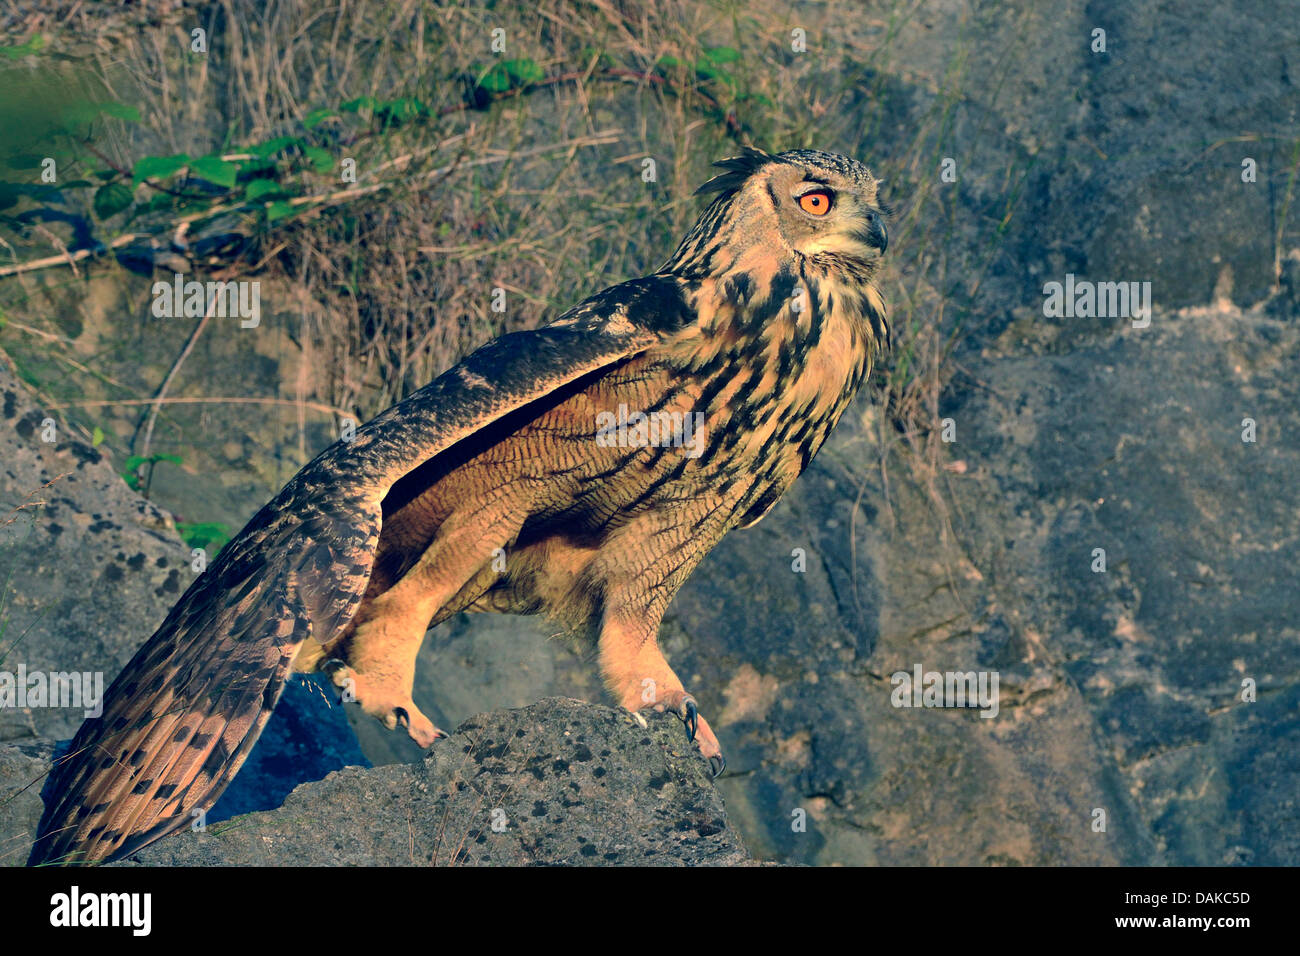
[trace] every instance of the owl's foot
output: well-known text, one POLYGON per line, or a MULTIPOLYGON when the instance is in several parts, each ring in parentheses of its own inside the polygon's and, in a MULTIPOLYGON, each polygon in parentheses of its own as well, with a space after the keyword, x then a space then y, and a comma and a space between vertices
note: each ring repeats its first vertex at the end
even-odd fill
POLYGON ((717 739, 705 718, 699 713, 697 704, 694 698, 683 690, 674 690, 662 694, 659 700, 652 703, 640 705, 639 709, 652 709, 659 712, 671 712, 678 716, 683 722, 688 740, 698 743, 700 751, 709 761, 713 776, 717 777, 725 770, 726 762, 717 739))
POLYGON ((717 739, 707 721, 700 715, 694 698, 683 689, 682 683, 663 656, 655 639, 656 619, 625 612, 609 614, 603 623, 599 641, 601 670, 607 686, 626 709, 633 712, 648 709, 675 713, 685 723, 688 740, 698 743, 701 753, 708 759, 715 778, 725 769, 725 762, 717 739))
POLYGON ((448 737, 447 733, 437 728, 414 704, 408 691, 360 673, 338 658, 333 658, 323 663, 321 669, 339 690, 344 701, 358 703, 365 712, 373 716, 391 730, 401 724, 405 726, 411 738, 423 748, 428 749, 438 739, 448 737))

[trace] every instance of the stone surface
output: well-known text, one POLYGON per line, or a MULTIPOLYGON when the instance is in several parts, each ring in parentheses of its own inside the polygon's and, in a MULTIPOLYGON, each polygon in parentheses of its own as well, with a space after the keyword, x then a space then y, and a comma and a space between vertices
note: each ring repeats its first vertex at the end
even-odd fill
MULTIPOLYGON (((189 553, 177 535, 170 516, 133 492, 89 440, 70 429, 60 415, 42 409, 0 354, 0 586, 6 624, 0 635, 0 668, 14 673, 21 662, 29 671, 99 673, 105 686, 161 621, 191 580, 189 553), (52 420, 52 432, 41 424, 52 420), (43 431, 56 441, 43 441, 43 431)), ((55 738, 71 736, 83 718, 83 708, 0 708, 0 740, 40 735, 55 738)))
POLYGON ((822 862, 952 863, 1295 864, 1300 737, 1300 643, 1295 622, 1300 517, 1294 493, 1300 450, 1286 437, 1300 429, 1296 385, 1300 331, 1264 310, 1204 309, 1157 313, 1149 330, 1130 329, 1066 355, 1028 355, 1009 337, 972 362, 970 378, 997 386, 970 390, 945 410, 959 429, 950 455, 963 469, 941 472, 942 504, 897 477, 887 503, 861 433, 850 422, 767 522, 722 544, 679 597, 672 620, 689 638, 673 661, 689 674, 738 775, 721 781, 732 816, 756 856, 822 862), (997 670, 1001 681, 1001 712, 988 721, 971 712, 892 707, 889 676, 919 664, 938 671, 997 670), (787 816, 801 805, 811 812, 808 834, 791 833, 787 816), (807 548, 808 572, 791 574, 789 552, 807 548), (1259 442, 1242 443, 1242 419, 1257 420, 1259 442), (1096 546, 1107 551, 1106 573, 1091 570, 1096 546), (1258 686, 1258 702, 1242 702, 1247 677, 1258 686), (1097 809, 1106 812, 1106 832, 1091 829, 1097 809))
POLYGON ((672 715, 649 714, 644 728, 624 710, 551 697, 523 709, 489 712, 464 723, 452 737, 437 743, 423 762, 366 769, 348 768, 296 789, 280 809, 239 817, 201 833, 183 832, 144 849, 132 859, 144 865, 597 865, 736 865, 750 858, 728 821, 704 759, 687 743, 681 722, 672 715))
MULTIPOLYGON (((0 355, 0 673, 90 674, 83 686, 108 688, 118 671, 153 632, 192 579, 190 549, 181 542, 171 516, 128 488, 106 457, 75 433, 57 413, 44 411, 0 355), (53 420, 52 442, 43 441, 46 420, 53 420)), ((344 766, 366 763, 342 711, 315 684, 298 677, 290 682, 253 755, 210 814, 213 819, 276 805, 298 784, 344 766)), ((87 710, 84 706, 0 706, 0 742, 35 743, 49 747, 72 736, 87 710)), ((7 775, 17 764, 0 767, 0 786, 14 782, 7 775)), ((27 792, 39 795, 42 783, 27 792)))
POLYGON ((47 741, 29 739, 20 744, 0 743, 0 866, 19 866, 25 863, 36 833, 43 807, 41 796, 41 782, 49 767, 54 747, 47 741))

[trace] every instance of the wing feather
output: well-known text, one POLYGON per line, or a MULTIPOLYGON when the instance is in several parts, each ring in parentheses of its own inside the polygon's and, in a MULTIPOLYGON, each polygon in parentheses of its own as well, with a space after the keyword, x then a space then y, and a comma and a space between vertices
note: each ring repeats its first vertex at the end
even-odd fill
POLYGON ((486 425, 583 376, 638 354, 684 320, 687 310, 669 279, 652 277, 607 289, 542 329, 502 336, 359 429, 353 441, 334 444, 301 470, 269 504, 258 512, 177 602, 159 629, 111 683, 101 717, 84 721, 65 756, 57 762, 31 864, 116 860, 185 825, 194 809, 210 807, 243 763, 283 690, 297 649, 309 636, 325 644, 350 622, 364 594, 379 537, 383 497, 398 479, 486 425))

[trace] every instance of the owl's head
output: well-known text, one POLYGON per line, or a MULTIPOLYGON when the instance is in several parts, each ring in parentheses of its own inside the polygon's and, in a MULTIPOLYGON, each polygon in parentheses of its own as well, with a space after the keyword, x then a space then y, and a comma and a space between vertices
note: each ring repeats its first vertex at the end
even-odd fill
POLYGON ((718 194, 670 262, 697 274, 727 271, 732 263, 757 247, 780 257, 798 255, 833 270, 838 264, 870 271, 887 247, 886 209, 878 202, 878 182, 864 165, 846 156, 814 150, 792 150, 773 155, 747 147, 741 156, 714 164, 726 171, 701 186, 698 192, 718 194))

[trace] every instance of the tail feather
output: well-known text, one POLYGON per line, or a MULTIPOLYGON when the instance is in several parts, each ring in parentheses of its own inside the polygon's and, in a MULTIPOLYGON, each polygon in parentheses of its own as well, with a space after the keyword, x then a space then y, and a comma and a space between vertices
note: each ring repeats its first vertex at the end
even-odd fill
MULTIPOLYGON (((31 862, 63 861, 75 852, 75 862, 117 858, 187 823, 189 810, 215 801, 256 740, 288 676, 294 651, 310 628, 293 628, 294 621, 281 618, 257 649, 260 662, 224 653, 221 639, 204 641, 213 652, 206 668, 194 668, 191 679, 174 687, 166 682, 154 695, 109 693, 110 705, 99 719, 85 723, 57 769, 53 784, 57 799, 48 810, 31 862)), ((122 677, 149 680, 151 675, 129 664, 122 677)))
MULTIPOLYGON (((279 647, 299 647, 305 635, 292 641, 277 633, 277 646, 268 648, 262 668, 249 678, 243 687, 236 683, 215 703, 212 714, 200 721, 186 737, 177 731, 169 745, 170 760, 160 753, 143 774, 138 787, 145 787, 148 797, 147 802, 140 802, 137 814, 127 821, 126 831, 151 830, 163 819, 171 816, 167 811, 171 797, 191 786, 204 790, 212 800, 216 781, 231 779, 262 729, 289 674, 293 656, 280 654, 279 647)), ((285 623, 294 623, 281 618, 281 631, 285 623)))
POLYGON ((281 695, 299 646, 317 631, 327 639, 350 619, 364 592, 379 530, 378 507, 353 501, 347 522, 322 519, 293 521, 268 506, 180 600, 160 629, 118 676, 106 694, 104 714, 81 725, 69 752, 55 765, 47 809, 28 863, 104 862, 120 858, 191 822, 191 811, 210 807, 243 763, 281 695), (334 572, 326 587, 318 581, 323 566, 334 572))

